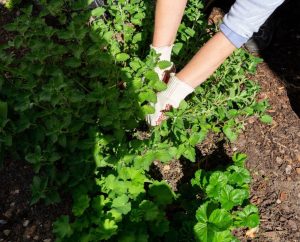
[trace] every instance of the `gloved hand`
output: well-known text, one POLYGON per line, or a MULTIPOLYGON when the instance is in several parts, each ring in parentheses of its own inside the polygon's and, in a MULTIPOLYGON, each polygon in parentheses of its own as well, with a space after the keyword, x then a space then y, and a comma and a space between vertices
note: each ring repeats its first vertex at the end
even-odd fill
POLYGON ((162 121, 166 119, 166 117, 164 114, 165 111, 169 111, 172 107, 174 108, 178 108, 181 101, 187 96, 194 91, 194 88, 190 86, 176 77, 174 73, 172 73, 167 85, 167 89, 161 92, 157 92, 157 102, 153 105, 155 109, 155 113, 146 115, 146 122, 151 126, 155 126, 160 125, 162 121))

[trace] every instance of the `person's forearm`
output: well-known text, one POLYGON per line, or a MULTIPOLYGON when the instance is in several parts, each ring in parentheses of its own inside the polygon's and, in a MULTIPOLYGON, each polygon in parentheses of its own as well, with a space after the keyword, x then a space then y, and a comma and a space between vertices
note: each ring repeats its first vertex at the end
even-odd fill
POLYGON ((157 0, 156 6, 155 19, 155 23, 153 41, 152 45, 156 47, 169 46, 173 44, 176 38, 176 34, 182 18, 187 1, 188 0, 157 0))
POLYGON ((197 53, 192 59, 177 75, 178 78, 191 86, 195 88, 206 80, 224 61, 236 48, 221 31, 212 37, 197 53))

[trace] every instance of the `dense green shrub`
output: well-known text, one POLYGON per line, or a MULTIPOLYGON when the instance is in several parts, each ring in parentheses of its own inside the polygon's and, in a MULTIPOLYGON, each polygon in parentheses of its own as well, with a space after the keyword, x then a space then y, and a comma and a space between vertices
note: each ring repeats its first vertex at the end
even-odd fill
MULTIPOLYGON (((149 172, 153 160, 165 162, 182 158, 196 162, 195 146, 204 140, 208 132, 223 132, 230 141, 234 141, 248 116, 256 115, 268 122, 271 117, 264 115, 267 105, 266 101, 256 102, 255 97, 259 90, 258 85, 246 78, 246 73, 254 73, 258 60, 242 50, 236 51, 209 80, 175 110, 168 112, 170 118, 159 127, 154 128, 145 134, 144 115, 154 111, 148 103, 156 100, 155 92, 164 90, 165 84, 159 81, 153 69, 157 63, 157 55, 148 52, 152 34, 154 2, 150 1, 134 0, 107 1, 107 6, 90 11, 86 0, 76 1, 40 1, 41 7, 38 11, 30 5, 22 10, 22 14, 5 28, 14 33, 15 38, 0 47, 0 144, 2 159, 6 153, 16 159, 26 159, 33 167, 36 174, 32 182, 33 204, 42 199, 49 203, 60 202, 60 192, 73 194, 72 216, 62 216, 53 226, 58 241, 100 241, 104 240, 119 241, 151 241, 159 239, 166 241, 193 241, 193 226, 197 240, 203 241, 235 241, 230 232, 235 226, 254 227, 258 225, 257 208, 248 204, 250 175, 243 167, 244 157, 236 154, 232 165, 214 172, 198 171, 188 189, 189 193, 174 193, 166 182, 153 179, 149 172), (180 206, 180 212, 174 212, 170 218, 170 206, 180 206), (196 198, 199 193, 203 194, 201 199, 196 198)), ((202 13, 203 3, 199 0, 190 0, 178 36, 174 50, 174 62, 180 68, 209 37, 204 14, 202 13)), ((165 61, 159 65, 168 65, 165 61)))

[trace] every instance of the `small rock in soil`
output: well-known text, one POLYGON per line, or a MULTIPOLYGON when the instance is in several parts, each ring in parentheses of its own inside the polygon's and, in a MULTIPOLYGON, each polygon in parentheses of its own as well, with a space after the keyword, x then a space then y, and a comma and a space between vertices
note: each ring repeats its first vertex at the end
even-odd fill
POLYGON ((286 201, 288 197, 287 193, 283 192, 281 192, 279 198, 281 201, 286 201))
POLYGON ((284 217, 280 217, 280 221, 282 222, 286 221, 286 218, 284 217))
POLYGON ((296 168, 296 171, 299 176, 300 174, 300 168, 296 168))
POLYGON ((166 165, 163 167, 163 171, 169 171, 170 169, 170 165, 166 165))
POLYGON ((8 222, 7 221, 3 220, 0 220, 0 225, 4 225, 8 222))
POLYGON ((31 238, 35 232, 36 230, 36 225, 32 225, 31 227, 27 227, 24 233, 24 237, 27 238, 31 238))
POLYGON ((299 229, 298 228, 296 222, 292 220, 290 220, 289 219, 288 224, 291 228, 291 229, 295 231, 299 229))
POLYGON ((276 203, 279 204, 281 204, 283 202, 279 199, 277 199, 276 203))
POLYGON ((44 239, 43 242, 51 242, 51 239, 44 239))
POLYGON ((29 220, 25 220, 23 223, 23 226, 26 227, 27 227, 30 221, 29 220))
POLYGON ((291 165, 287 165, 287 166, 285 170, 286 174, 289 175, 291 174, 292 170, 292 166, 291 165))
POLYGON ((35 240, 39 240, 39 236, 36 235, 36 237, 35 235, 33 239, 35 240))
POLYGON ((282 158, 280 157, 276 157, 276 161, 278 164, 282 164, 283 162, 282 158))
POLYGON ((3 231, 4 235, 7 236, 10 234, 11 230, 9 230, 7 229, 3 231))
POLYGON ((255 228, 250 229, 246 232, 246 236, 249 238, 255 238, 257 233, 259 232, 259 227, 255 227, 255 228))
POLYGON ((15 209, 11 208, 7 210, 3 215, 8 218, 11 218, 12 216, 13 210, 15 209))

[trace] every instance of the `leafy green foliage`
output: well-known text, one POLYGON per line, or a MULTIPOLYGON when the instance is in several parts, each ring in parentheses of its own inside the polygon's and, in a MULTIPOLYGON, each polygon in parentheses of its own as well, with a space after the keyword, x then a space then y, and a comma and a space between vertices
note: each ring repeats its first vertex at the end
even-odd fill
MULTIPOLYGON (((200 201, 183 191, 176 195, 166 182, 158 181, 151 177, 149 171, 153 161, 158 160, 166 163, 174 159, 184 158, 196 163, 195 146, 204 140, 208 132, 223 132, 230 141, 236 140, 245 120, 255 114, 268 124, 271 118, 264 114, 268 106, 266 101, 257 102, 255 98, 260 86, 244 77, 248 73, 253 73, 259 60, 243 50, 236 51, 205 84, 201 85, 178 109, 168 112, 169 119, 159 127, 154 128, 144 137, 140 137, 144 127, 144 116, 154 111, 149 102, 156 102, 156 92, 166 88, 153 70, 157 65, 162 68, 169 68, 170 62, 158 62, 157 54, 148 51, 152 33, 154 4, 150 1, 118 1, 108 0, 105 8, 87 9, 88 1, 55 0, 45 1, 40 0, 41 8, 38 12, 31 4, 22 9, 19 17, 4 28, 14 34, 15 38, 0 46, 0 160, 6 153, 15 158, 26 159, 33 167, 36 174, 32 184, 33 204, 42 199, 48 204, 60 201, 59 192, 72 194, 72 215, 59 218, 54 224, 54 232, 58 241, 145 241, 161 239, 172 241, 186 235, 192 236, 193 226, 195 230, 195 237, 201 241, 233 241, 230 231, 235 226, 257 226, 258 214, 253 206, 242 208, 249 196, 248 185, 250 181, 250 174, 243 166, 246 156, 239 154, 234 155, 232 165, 221 171, 197 171, 191 183, 203 197, 200 201), (173 205, 179 206, 184 212, 174 212, 174 219, 170 211, 173 205), (231 211, 241 207, 236 213, 231 211)), ((209 37, 201 0, 190 0, 174 47, 174 63, 180 68, 209 37)))
POLYGON ((196 171, 195 177, 191 182, 192 185, 205 191, 205 195, 204 197, 207 202, 200 206, 196 213, 196 218, 198 222, 194 225, 194 230, 196 237, 199 241, 234 241, 233 237, 230 232, 235 226, 240 227, 250 227, 252 228, 258 226, 259 222, 258 210, 256 206, 252 205, 247 205, 240 211, 234 211, 243 205, 248 201, 249 193, 250 174, 244 167, 245 154, 235 154, 234 159, 235 165, 228 166, 225 171, 217 171, 207 172, 203 170, 196 171), (237 161, 241 162, 239 165, 237 161))

